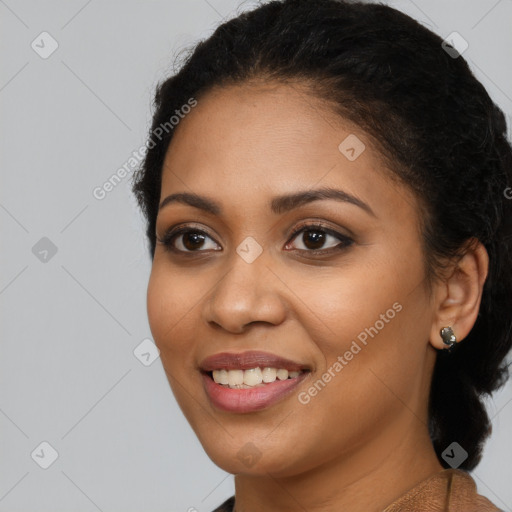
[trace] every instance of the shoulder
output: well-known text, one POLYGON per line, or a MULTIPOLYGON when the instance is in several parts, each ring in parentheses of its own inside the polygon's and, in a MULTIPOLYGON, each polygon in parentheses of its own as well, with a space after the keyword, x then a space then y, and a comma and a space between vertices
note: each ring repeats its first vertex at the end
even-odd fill
MULTIPOLYGON (((475 482, 468 472, 456 469, 446 469, 425 480, 407 492, 403 496, 386 508, 384 512, 502 512, 486 498, 478 494, 475 482)), ((212 512, 233 512, 235 498, 233 495, 212 512)))
POLYGON ((384 512, 502 512, 486 498, 478 494, 475 482, 468 472, 456 469, 445 469, 435 474, 423 481, 386 508, 384 512))
MULTIPOLYGON (((445 471, 450 478, 449 497, 449 504, 453 503, 456 506, 463 507, 466 512, 500 512, 500 510, 486 498, 477 493, 477 489, 476 484, 470 474, 461 470, 451 469, 445 471)), ((455 506, 454 510, 459 510, 455 506)))

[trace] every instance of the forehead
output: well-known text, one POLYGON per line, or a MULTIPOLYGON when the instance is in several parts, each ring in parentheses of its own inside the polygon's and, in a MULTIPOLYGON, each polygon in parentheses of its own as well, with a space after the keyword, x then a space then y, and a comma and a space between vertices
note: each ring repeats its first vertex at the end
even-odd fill
POLYGON ((253 158, 261 164, 276 159, 299 159, 301 155, 323 155, 327 153, 336 154, 340 127, 339 118, 327 107, 326 103, 312 96, 304 86, 289 84, 262 83, 258 82, 224 87, 217 87, 199 98, 198 104, 191 113, 182 120, 176 130, 169 149, 171 154, 178 145, 185 151, 194 150, 194 154, 188 157, 204 157, 206 152, 218 162, 223 159, 230 162, 242 153, 247 159, 253 158), (214 148, 224 149, 212 154, 214 148), (263 154, 258 152, 264 147, 267 151, 263 154))
POLYGON ((267 83, 257 83, 215 88, 198 99, 198 104, 177 126, 165 159, 162 176, 162 197, 173 192, 191 192, 217 197, 241 208, 260 198, 267 205, 269 196, 321 186, 342 188, 349 193, 385 208, 397 208, 397 202, 406 202, 403 207, 414 205, 414 200, 410 191, 389 178, 389 172, 379 152, 374 149, 368 136, 359 127, 336 114, 326 102, 313 96, 305 87, 298 85, 267 83))

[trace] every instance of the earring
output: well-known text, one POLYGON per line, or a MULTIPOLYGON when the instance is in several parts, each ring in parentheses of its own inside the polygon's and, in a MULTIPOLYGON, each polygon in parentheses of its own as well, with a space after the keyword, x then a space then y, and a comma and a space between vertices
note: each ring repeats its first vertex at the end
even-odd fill
POLYGON ((445 327, 440 330, 440 334, 444 344, 448 346, 444 348, 448 350, 449 351, 451 351, 456 344, 457 340, 452 328, 450 327, 445 327))

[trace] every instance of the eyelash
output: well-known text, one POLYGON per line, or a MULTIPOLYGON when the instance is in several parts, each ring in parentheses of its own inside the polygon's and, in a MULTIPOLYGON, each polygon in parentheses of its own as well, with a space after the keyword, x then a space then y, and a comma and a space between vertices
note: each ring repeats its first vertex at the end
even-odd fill
MULTIPOLYGON (((333 230, 321 223, 317 222, 315 223, 307 223, 299 225, 290 236, 289 241, 284 245, 287 245, 297 237, 300 233, 310 231, 319 231, 323 233, 339 239, 340 243, 333 247, 326 249, 318 249, 312 250, 296 249, 294 251, 305 252, 309 255, 325 255, 344 250, 353 244, 354 240, 347 236, 333 230)), ((204 235, 213 240, 211 236, 202 229, 197 229, 191 226, 184 226, 173 230, 171 228, 161 239, 157 237, 157 241, 163 245, 165 250, 180 254, 191 254, 205 252, 205 250, 190 251, 184 251, 173 246, 174 240, 179 236, 188 233, 194 233, 204 235)))

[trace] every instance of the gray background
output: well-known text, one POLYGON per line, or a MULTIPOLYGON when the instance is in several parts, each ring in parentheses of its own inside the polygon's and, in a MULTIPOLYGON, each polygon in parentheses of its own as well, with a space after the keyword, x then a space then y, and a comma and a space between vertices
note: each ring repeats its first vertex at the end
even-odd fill
MULTIPOLYGON (((175 56, 189 44, 210 34, 220 20, 256 4, 231 0, 72 1, 0 0, 1 68, 0 72, 1 156, 0 218, 2 233, 0 292, 2 356, 0 360, 0 511, 120 511, 209 511, 233 493, 233 479, 209 460, 176 405, 158 358, 147 367, 133 354, 136 347, 151 335, 146 316, 145 294, 150 268, 141 216, 132 197, 127 177, 100 201, 92 195, 143 144, 151 118, 150 102, 157 81, 168 74, 175 56), (30 46, 35 39, 40 52, 51 49, 50 40, 37 37, 45 30, 58 42, 58 49, 45 60, 30 46), (51 462, 51 451, 42 442, 47 441, 58 453, 58 459, 45 470, 39 465, 51 462)), ((512 111, 512 0, 397 0, 388 3, 411 15, 444 37, 456 30, 470 43, 464 56, 509 118, 512 111)), ((512 457, 512 382, 488 403, 494 427, 483 461, 473 474, 481 493, 491 498, 502 510, 512 511, 511 461, 512 457)))

